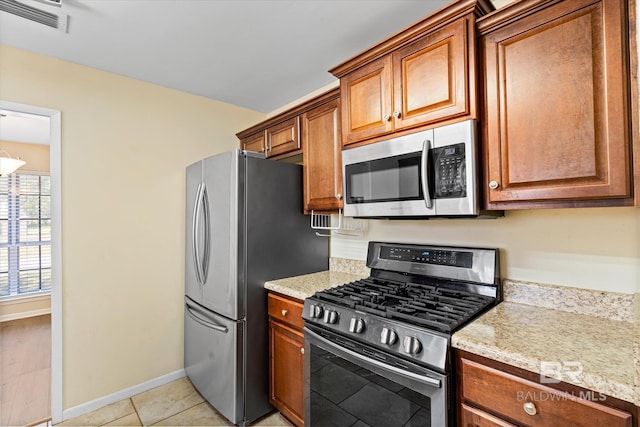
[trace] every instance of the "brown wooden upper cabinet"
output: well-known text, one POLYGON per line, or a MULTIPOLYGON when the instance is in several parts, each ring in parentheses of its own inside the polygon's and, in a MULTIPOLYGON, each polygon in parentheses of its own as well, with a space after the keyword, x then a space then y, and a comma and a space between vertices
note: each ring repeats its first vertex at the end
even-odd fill
POLYGON ((246 135, 245 131, 238 134, 240 141, 241 149, 249 151, 263 152, 267 158, 275 157, 279 156, 284 157, 301 153, 300 130, 300 126, 299 117, 292 117, 250 134, 246 135))
POLYGON ((266 152, 266 157, 271 157, 296 151, 301 150, 300 133, 300 126, 299 117, 294 117, 278 124, 267 128, 265 132, 266 152))
POLYGON ((340 99, 336 98, 324 104, 302 114, 302 128, 304 179, 304 209, 309 212, 313 210, 320 211, 335 211, 342 207, 342 174, 341 151, 342 150, 340 124, 340 99))
POLYGON ((620 0, 533 0, 525 4, 515 3, 477 22, 484 80, 483 141, 487 209, 518 209, 522 208, 621 205, 632 204, 631 122, 629 61, 628 2, 620 0))
POLYGON ((240 140, 241 149, 243 150, 257 152, 265 152, 265 146, 266 148, 265 139, 265 134, 264 130, 259 132, 245 137, 240 140))
POLYGON ((340 79, 342 110, 342 143, 346 145, 372 139, 387 134, 460 118, 477 118, 475 18, 494 9, 486 1, 464 0, 451 4, 357 56, 329 71, 340 79))
MULTIPOLYGON (((304 184, 304 212, 317 211, 335 211, 342 207, 342 180, 339 88, 335 88, 300 105, 236 134, 240 141, 241 149, 266 153, 266 157, 277 160, 302 155, 304 184)), ((296 157, 295 161, 301 160, 296 157)))

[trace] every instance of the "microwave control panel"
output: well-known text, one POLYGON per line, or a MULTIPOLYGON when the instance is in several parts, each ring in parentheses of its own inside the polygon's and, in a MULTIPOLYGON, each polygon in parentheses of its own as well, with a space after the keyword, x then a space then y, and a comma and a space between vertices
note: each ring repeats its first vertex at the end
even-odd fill
POLYGON ((434 193, 435 198, 459 198, 466 197, 466 176, 465 153, 465 143, 456 144, 432 149, 433 168, 435 172, 434 193))

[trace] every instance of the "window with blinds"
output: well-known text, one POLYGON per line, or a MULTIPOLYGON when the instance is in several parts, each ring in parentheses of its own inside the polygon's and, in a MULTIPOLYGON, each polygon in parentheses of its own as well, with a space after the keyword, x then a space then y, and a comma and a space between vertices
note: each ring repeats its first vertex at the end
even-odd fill
POLYGON ((50 178, 48 174, 15 173, 0 177, 0 297, 5 297, 51 290, 51 229, 50 206, 50 178))

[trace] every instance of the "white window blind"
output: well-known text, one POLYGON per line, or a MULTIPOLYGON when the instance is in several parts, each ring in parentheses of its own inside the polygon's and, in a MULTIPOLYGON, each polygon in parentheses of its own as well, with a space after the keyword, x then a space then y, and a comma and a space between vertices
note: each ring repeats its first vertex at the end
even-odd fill
POLYGON ((0 177, 0 297, 10 296, 51 290, 51 229, 50 206, 50 178, 48 174, 15 173, 0 177))

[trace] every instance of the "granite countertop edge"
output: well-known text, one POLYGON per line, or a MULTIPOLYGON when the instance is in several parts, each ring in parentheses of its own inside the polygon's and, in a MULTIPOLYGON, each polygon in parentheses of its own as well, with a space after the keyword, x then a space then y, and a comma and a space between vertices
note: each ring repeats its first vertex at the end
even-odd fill
POLYGON ((265 282, 264 288, 299 300, 303 300, 311 296, 315 293, 336 286, 363 278, 361 275, 329 270, 275 280, 265 282))

